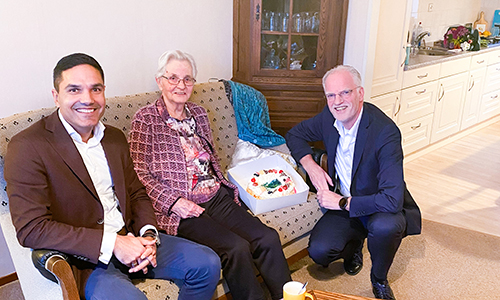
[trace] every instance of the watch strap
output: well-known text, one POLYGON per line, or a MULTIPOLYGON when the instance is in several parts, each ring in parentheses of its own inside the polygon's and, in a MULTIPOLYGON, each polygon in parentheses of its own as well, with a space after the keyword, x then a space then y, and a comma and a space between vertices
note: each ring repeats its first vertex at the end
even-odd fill
POLYGON ((348 198, 346 197, 342 197, 339 201, 339 206, 343 211, 347 211, 346 207, 347 207, 348 202, 348 198))
POLYGON ((141 236, 144 237, 150 237, 154 239, 157 247, 161 244, 159 237, 154 230, 150 229, 149 229, 141 236))

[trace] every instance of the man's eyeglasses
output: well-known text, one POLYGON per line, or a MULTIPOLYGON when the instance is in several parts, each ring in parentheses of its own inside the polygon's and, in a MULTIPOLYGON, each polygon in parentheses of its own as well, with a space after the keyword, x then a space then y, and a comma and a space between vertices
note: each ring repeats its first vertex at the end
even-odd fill
POLYGON ((344 101, 344 100, 349 99, 355 89, 359 88, 361 86, 354 87, 356 88, 341 91, 338 93, 337 94, 333 93, 327 93, 326 96, 327 100, 335 100, 337 95, 338 96, 344 101))
POLYGON ((180 78, 174 74, 175 75, 173 75, 169 77, 163 75, 160 77, 162 77, 168 80, 169 83, 173 85, 178 85, 180 82, 182 80, 185 86, 192 86, 195 84, 196 80, 193 78, 189 76, 183 77, 185 78, 180 78))

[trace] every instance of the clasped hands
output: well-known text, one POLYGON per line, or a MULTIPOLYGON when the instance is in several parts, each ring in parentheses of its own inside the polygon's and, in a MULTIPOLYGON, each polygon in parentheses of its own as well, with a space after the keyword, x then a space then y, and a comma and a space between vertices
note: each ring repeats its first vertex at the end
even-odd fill
POLYGON ((148 271, 147 265, 151 265, 153 267, 157 267, 156 254, 156 241, 151 237, 136 237, 130 232, 125 236, 117 235, 114 248, 113 253, 118 260, 124 264, 130 267, 129 273, 133 273, 142 270, 145 275, 148 271))
POLYGON ((331 178, 313 159, 311 155, 305 155, 300 161, 300 162, 308 174, 311 181, 317 190, 317 196, 318 202, 321 207, 331 210, 340 210, 339 202, 342 196, 334 192, 330 191, 329 185, 334 186, 333 182, 331 178))

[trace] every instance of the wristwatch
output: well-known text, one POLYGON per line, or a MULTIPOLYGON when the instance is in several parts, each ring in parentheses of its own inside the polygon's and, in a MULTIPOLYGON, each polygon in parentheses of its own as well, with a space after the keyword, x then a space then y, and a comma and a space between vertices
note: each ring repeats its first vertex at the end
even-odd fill
POLYGON ((346 207, 347 207, 348 202, 348 198, 346 197, 342 197, 339 201, 339 206, 343 211, 347 211, 346 207))
POLYGON ((155 241, 157 248, 161 244, 160 240, 159 235, 157 235, 155 231, 150 229, 149 229, 141 236, 144 237, 152 237, 155 241))

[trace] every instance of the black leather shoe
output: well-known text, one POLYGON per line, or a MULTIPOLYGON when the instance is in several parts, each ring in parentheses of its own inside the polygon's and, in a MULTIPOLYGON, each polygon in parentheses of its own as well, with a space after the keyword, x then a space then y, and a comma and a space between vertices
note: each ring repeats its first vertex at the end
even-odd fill
POLYGON ((362 270, 363 266, 363 255, 360 248, 360 250, 355 252, 353 256, 350 260, 344 260, 344 269, 347 274, 353 276, 357 274, 362 270))
POLYGON ((373 291, 375 298, 380 299, 390 299, 395 300, 395 297, 391 288, 388 282, 389 281, 385 281, 381 283, 379 282, 372 282, 373 291))

